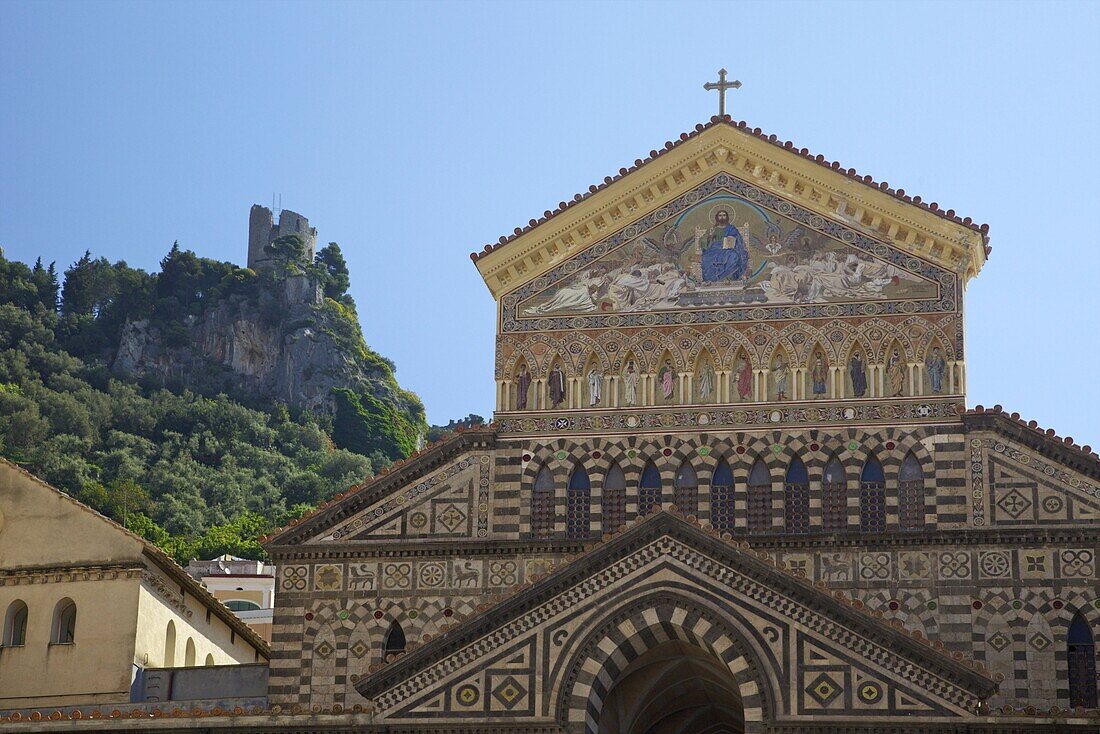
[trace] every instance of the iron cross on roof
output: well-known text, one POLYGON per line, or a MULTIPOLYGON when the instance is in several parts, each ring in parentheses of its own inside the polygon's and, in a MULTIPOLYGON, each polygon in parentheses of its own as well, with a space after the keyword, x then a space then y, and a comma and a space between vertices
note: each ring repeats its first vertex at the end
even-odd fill
POLYGON ((742 86, 741 82, 737 80, 729 82, 726 81, 727 70, 723 68, 718 71, 719 77, 719 82, 709 82, 704 84, 704 89, 709 90, 719 90, 719 116, 725 116, 725 94, 727 89, 737 89, 742 86))

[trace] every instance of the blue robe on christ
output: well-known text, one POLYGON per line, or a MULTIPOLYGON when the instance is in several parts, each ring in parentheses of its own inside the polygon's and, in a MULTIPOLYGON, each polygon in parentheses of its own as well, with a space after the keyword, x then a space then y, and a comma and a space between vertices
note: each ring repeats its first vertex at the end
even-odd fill
POLYGON ((704 282, 714 282, 740 279, 748 269, 749 261, 747 249, 740 233, 734 225, 711 228, 709 241, 702 250, 702 274, 704 282), (733 238, 733 247, 727 249, 722 246, 725 238, 733 238))

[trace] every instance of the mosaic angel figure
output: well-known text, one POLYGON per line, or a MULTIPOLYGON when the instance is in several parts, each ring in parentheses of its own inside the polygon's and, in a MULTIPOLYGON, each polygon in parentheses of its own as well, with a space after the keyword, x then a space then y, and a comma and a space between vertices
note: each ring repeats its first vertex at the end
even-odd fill
POLYGON ((852 356, 849 362, 848 369, 852 384, 855 397, 864 397, 867 390, 867 378, 862 354, 856 351, 852 356))
POLYGON ((549 394, 552 407, 557 408, 565 401, 566 392, 564 374, 559 364, 554 366, 550 373, 548 382, 549 394))
POLYGON ((737 365, 737 389, 740 400, 744 401, 749 399, 752 387, 752 369, 750 363, 742 356, 737 365))
POLYGON ((667 359, 658 376, 661 385, 663 397, 667 400, 672 399, 675 389, 675 373, 670 360, 667 359))
POLYGON ((517 385, 516 410, 527 410, 528 394, 532 379, 525 363, 521 368, 516 380, 517 385))
POLYGON ((812 387, 812 392, 815 399, 821 396, 825 396, 827 391, 827 367, 824 362, 822 355, 819 353, 815 355, 815 360, 811 371, 812 387))
POLYGON ((596 365, 592 365, 587 374, 589 397, 589 406, 597 406, 601 400, 603 377, 596 365))
POLYGON ((790 369, 784 356, 780 355, 772 368, 772 375, 775 386, 778 401, 784 401, 788 399, 787 395, 789 387, 790 369))

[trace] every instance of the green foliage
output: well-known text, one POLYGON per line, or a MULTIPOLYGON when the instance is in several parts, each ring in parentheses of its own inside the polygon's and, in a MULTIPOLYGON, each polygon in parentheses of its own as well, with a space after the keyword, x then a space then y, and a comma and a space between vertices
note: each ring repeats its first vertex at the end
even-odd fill
POLYGON ((319 250, 314 258, 319 281, 322 285, 325 297, 342 303, 354 311, 354 303, 347 294, 350 283, 350 274, 344 257, 338 244, 331 241, 327 246, 319 250))
MULTIPOLYGON (((30 267, 0 258, 0 453, 171 552, 183 563, 192 555, 208 557, 224 552, 256 558, 261 553, 255 537, 367 477, 373 472, 371 458, 333 446, 330 417, 303 412, 295 414, 279 403, 262 410, 247 407, 223 394, 204 395, 186 390, 172 392, 149 378, 136 383, 110 376, 102 356, 117 349, 117 335, 128 318, 160 318, 169 326, 223 297, 251 287, 258 279, 252 271, 195 257, 176 246, 164 260, 164 270, 158 277, 87 255, 70 268, 71 285, 60 291, 53 267, 30 267)), ((395 457, 402 449, 387 443, 395 457)))
POLYGON ((277 271, 288 274, 297 274, 306 264, 306 240, 299 235, 293 234, 279 237, 264 247, 266 253, 277 262, 277 271))
POLYGON ((348 389, 340 388, 334 391, 337 406, 333 427, 333 438, 338 446, 364 455, 379 451, 389 456, 406 457, 416 449, 419 428, 410 423, 399 411, 368 394, 357 394, 348 389))

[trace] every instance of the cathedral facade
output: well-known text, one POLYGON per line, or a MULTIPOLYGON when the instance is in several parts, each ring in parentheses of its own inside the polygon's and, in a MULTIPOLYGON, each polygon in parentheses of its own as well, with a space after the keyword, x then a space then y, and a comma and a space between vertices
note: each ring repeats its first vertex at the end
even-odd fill
POLYGON ((1100 586, 1097 575, 1100 460, 1093 452, 1000 410, 966 409, 964 291, 990 255, 986 228, 720 116, 472 256, 497 304, 494 423, 436 443, 264 541, 279 569, 269 691, 272 714, 347 714, 393 731, 509 731, 587 734, 860 731, 1096 731, 1100 586))

